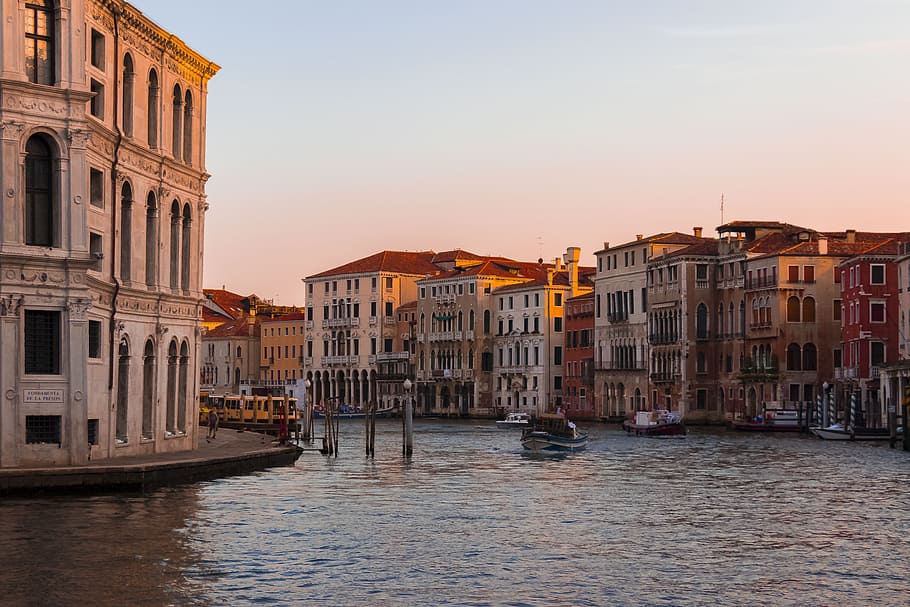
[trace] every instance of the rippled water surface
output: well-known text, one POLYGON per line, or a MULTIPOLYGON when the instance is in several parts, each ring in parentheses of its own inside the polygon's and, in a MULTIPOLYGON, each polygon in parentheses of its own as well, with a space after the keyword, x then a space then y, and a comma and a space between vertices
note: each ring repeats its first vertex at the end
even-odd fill
POLYGON ((306 452, 294 467, 138 495, 0 501, 0 604, 5 605, 507 605, 910 605, 910 454, 883 445, 830 443, 798 436, 761 436, 697 429, 684 438, 652 439, 627 437, 613 426, 593 426, 588 451, 561 457, 536 457, 521 452, 517 432, 498 430, 489 422, 416 421, 414 458, 402 459, 400 423, 390 419, 378 425, 375 460, 364 459, 362 423, 344 422, 337 460, 306 452))

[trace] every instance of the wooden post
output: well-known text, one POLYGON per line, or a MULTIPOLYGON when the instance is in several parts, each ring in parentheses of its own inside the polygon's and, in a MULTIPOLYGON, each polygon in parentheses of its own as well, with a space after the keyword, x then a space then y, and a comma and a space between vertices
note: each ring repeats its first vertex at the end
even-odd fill
POLYGON ((374 445, 375 417, 375 406, 370 403, 366 403, 365 429, 365 453, 367 457, 374 457, 374 445))
POLYGON ((413 406, 409 393, 405 405, 404 424, 405 428, 404 451, 404 455, 408 457, 412 456, 413 452, 413 406))

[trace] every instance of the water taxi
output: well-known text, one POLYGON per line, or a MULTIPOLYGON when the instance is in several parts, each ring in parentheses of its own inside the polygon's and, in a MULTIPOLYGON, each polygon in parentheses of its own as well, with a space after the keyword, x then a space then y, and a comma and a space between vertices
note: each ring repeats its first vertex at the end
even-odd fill
POLYGON ((580 432, 574 423, 566 419, 564 415, 558 414, 543 414, 533 420, 533 424, 522 432, 521 443, 525 449, 536 452, 580 451, 586 448, 588 439, 587 433, 580 432))

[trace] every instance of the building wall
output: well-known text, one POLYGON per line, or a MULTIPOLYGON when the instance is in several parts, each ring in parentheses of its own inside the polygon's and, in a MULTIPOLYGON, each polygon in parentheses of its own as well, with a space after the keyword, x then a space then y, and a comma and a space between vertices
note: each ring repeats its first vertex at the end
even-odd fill
POLYGON ((2 121, 0 187, 6 194, 0 209, 0 310, 3 314, 0 377, 7 405, 0 414, 0 466, 83 462, 93 458, 187 449, 195 447, 202 254, 205 208, 204 135, 206 82, 218 69, 125 3, 75 1, 49 15, 54 49, 52 82, 46 85, 31 83, 25 60, 26 7, 14 0, 1 0, 0 9, 5 27, 0 50, 0 117, 2 121), (40 139, 50 151, 50 220, 35 223, 50 226, 49 240, 29 232, 26 168, 40 139), (178 130, 179 154, 173 154, 172 117, 160 95, 155 146, 149 145, 146 95, 150 70, 156 69, 161 89, 180 87, 182 102, 190 94, 189 128, 178 130), (28 325, 39 316, 59 349, 59 364, 49 373, 28 372, 27 345, 36 334, 28 325), (59 443, 46 442, 59 423, 59 443))

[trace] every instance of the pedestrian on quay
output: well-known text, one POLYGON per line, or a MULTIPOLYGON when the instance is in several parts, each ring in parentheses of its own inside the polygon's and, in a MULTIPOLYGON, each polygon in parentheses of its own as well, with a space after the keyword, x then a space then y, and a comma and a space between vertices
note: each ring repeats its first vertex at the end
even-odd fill
POLYGON ((214 439, 218 428, 219 417, 217 411, 213 408, 209 410, 208 419, 208 438, 214 439))

